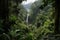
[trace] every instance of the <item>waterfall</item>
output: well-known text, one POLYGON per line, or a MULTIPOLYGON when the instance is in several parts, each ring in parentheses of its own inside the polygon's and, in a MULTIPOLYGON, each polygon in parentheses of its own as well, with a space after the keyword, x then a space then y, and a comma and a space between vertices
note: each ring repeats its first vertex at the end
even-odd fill
POLYGON ((28 21, 29 17, 29 14, 32 3, 33 3, 38 0, 27 0, 25 1, 24 1, 21 3, 27 11, 27 15, 26 13, 27 17, 26 15, 26 22, 28 28, 29 19, 28 21))
POLYGON ((27 13, 26 21, 27 25, 28 28, 28 24, 29 20, 28 21, 29 17, 29 13, 27 13))

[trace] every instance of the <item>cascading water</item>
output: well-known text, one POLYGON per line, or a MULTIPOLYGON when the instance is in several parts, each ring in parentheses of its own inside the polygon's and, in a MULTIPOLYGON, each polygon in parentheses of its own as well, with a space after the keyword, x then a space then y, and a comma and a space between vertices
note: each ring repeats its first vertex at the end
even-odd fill
POLYGON ((29 20, 28 21, 29 17, 29 11, 27 14, 26 20, 27 26, 28 28, 28 24, 29 20))
POLYGON ((32 3, 33 3, 38 0, 25 0, 27 1, 23 1, 22 4, 27 11, 26 21, 27 25, 28 28, 28 24, 29 20, 28 21, 29 17, 29 13, 32 3))

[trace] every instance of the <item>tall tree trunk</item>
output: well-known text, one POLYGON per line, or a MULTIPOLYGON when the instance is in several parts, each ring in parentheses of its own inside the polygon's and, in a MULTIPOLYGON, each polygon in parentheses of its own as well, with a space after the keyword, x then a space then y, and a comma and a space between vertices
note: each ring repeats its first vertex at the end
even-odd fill
POLYGON ((3 26, 4 32, 8 31, 7 28, 9 27, 8 20, 9 9, 8 8, 8 0, 0 0, 0 19, 3 20, 3 26))
POLYGON ((60 28, 59 24, 60 24, 59 22, 60 20, 59 21, 60 15, 60 3, 59 5, 60 1, 58 0, 56 0, 55 3, 56 4, 55 7, 56 10, 54 11, 56 11, 55 16, 55 33, 58 34, 60 33, 59 27, 60 28))

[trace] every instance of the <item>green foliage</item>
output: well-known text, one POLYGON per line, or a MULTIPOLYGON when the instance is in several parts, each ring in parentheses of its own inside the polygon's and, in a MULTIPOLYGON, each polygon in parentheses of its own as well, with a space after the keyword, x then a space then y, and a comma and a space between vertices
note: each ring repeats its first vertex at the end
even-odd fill
MULTIPOLYGON (((45 38, 42 38, 48 35, 48 34, 52 34, 54 31, 54 19, 52 15, 53 15, 54 11, 55 11, 53 5, 52 7, 53 1, 51 0, 44 0, 46 1, 40 0, 42 1, 39 0, 34 3, 32 4, 29 14, 30 12, 30 16, 29 17, 31 18, 28 18, 32 21, 29 21, 28 25, 26 22, 26 16, 27 12, 24 8, 19 2, 17 5, 15 1, 10 1, 11 6, 10 4, 9 9, 9 22, 11 22, 10 28, 11 27, 8 33, 9 34, 7 34, 10 39, 11 40, 40 40, 45 38), (38 21, 40 24, 40 25, 38 28, 37 25, 38 21), (52 3, 52 4, 51 5, 51 3, 52 3), (20 10, 19 11, 19 9, 20 9, 20 10), (17 12, 16 13, 16 11, 17 11, 17 12)), ((3 31, 2 27, 3 25, 2 24, 3 20, 0 20, 0 30, 3 31)), ((4 37, 1 37, 4 38, 5 36, 5 35, 1 35, 4 36, 4 37)), ((0 39, 1 39, 2 38, 0 38, 0 39)), ((3 40, 4 40, 5 39, 3 39, 3 40)))
POLYGON ((18 18, 14 15, 10 15, 9 20, 12 21, 16 21, 17 19, 18 18))

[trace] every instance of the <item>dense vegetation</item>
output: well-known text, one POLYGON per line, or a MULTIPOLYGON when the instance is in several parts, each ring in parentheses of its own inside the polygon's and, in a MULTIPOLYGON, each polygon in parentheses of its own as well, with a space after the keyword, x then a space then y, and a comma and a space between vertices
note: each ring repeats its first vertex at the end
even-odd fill
MULTIPOLYGON (((55 13, 55 1, 53 0, 39 0, 35 2, 31 5, 30 11, 28 12, 27 11, 24 7, 25 6, 21 5, 21 2, 24 0, 17 0, 19 1, 15 0, 5 0, 7 1, 2 0, 0 2, 1 2, 0 5, 1 5, 0 10, 1 10, 0 13, 1 13, 0 18, 0 39, 3 40, 45 40, 46 39, 47 40, 48 37, 48 40, 55 40, 55 35, 54 37, 55 33, 55 30, 56 32, 55 27, 58 25, 55 25, 57 21, 58 23, 58 21, 54 19, 58 18, 54 16, 57 16, 53 13, 55 13), (26 22, 27 14, 29 13, 28 22, 26 22), (3 4, 4 6, 5 7, 2 6, 3 4), (52 38, 49 37, 52 36, 52 38), (4 1, 4 3, 2 2, 4 1)), ((56 40, 60 40, 59 36, 57 39, 56 37, 56 40)))

